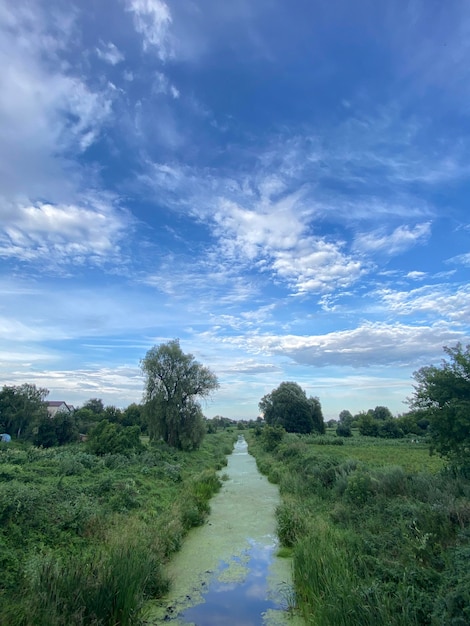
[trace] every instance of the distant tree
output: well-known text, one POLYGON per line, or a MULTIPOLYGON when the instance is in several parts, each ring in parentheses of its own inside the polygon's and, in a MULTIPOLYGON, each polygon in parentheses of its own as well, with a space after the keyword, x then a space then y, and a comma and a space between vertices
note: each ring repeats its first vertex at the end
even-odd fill
POLYGON ((397 419, 392 418, 390 419, 382 420, 378 420, 378 435, 379 437, 392 439, 401 438, 404 436, 404 432, 400 427, 399 423, 397 419))
POLYGON ((41 417, 38 423, 36 431, 33 437, 33 443, 35 446, 47 448, 59 445, 58 444, 57 434, 55 425, 52 419, 47 414, 46 416, 41 417))
POLYGON ((398 425, 406 436, 407 434, 422 435, 426 434, 429 425, 429 421, 427 417, 427 412, 423 410, 413 410, 400 415, 396 420, 398 425))
POLYGON ((171 446, 185 450, 198 448, 204 436, 205 426, 202 411, 197 399, 209 396, 211 392, 218 388, 217 376, 208 368, 197 362, 192 354, 185 354, 181 349, 178 339, 152 347, 141 362, 141 366, 145 379, 145 409, 148 421, 150 439, 161 437, 171 446))
POLYGON ((122 417, 123 419, 122 410, 112 405, 109 405, 104 408, 103 413, 103 418, 111 422, 116 423, 122 423, 122 417))
POLYGON ((102 414, 98 414, 88 408, 83 407, 75 410, 74 415, 75 420, 80 433, 86 434, 95 427, 102 417, 102 414))
POLYGON ((279 386, 270 393, 265 395, 259 403, 259 409, 264 414, 264 418, 267 424, 273 426, 280 426, 288 432, 309 433, 315 431, 323 433, 325 430, 321 406, 319 399, 313 397, 307 398, 305 391, 296 382, 283 382, 279 386))
POLYGON ((45 399, 50 391, 44 388, 38 388, 33 384, 25 384, 18 386, 4 386, 0 394, 0 424, 3 432, 7 432, 11 435, 15 434, 18 438, 31 435, 34 427, 42 418, 47 415, 47 409, 45 399))
POLYGON ((133 403, 126 408, 122 412, 122 418, 121 422, 123 426, 128 426, 139 425, 142 431, 146 429, 143 407, 141 404, 133 403))
POLYGON ((77 441, 79 434, 77 423, 74 415, 70 413, 59 411, 52 419, 55 425, 58 445, 63 445, 77 441))
POLYGON ((425 411, 429 422, 429 432, 431 439, 431 450, 435 450, 456 466, 470 468, 470 344, 463 348, 461 342, 452 347, 445 347, 444 350, 450 360, 443 360, 440 367, 432 366, 423 367, 413 374, 416 384, 414 388, 414 396, 409 400, 411 408, 425 411))
POLYGON ((388 408, 389 407, 381 406, 376 406, 372 411, 372 412, 374 419, 383 421, 388 420, 393 418, 393 416, 391 412, 388 408))
POLYGON ((339 415, 339 420, 341 424, 345 424, 349 426, 350 426, 354 418, 353 417, 352 413, 348 410, 342 410, 339 415))
POLYGON ((336 428, 338 424, 338 422, 334 419, 330 419, 326 422, 326 426, 329 428, 336 428))
POLYGON ((359 431, 361 435, 366 436, 377 437, 379 430, 379 425, 378 421, 374 418, 372 410, 365 413, 361 413, 358 422, 359 431))
POLYGON ((84 404, 82 408, 84 409, 88 409, 90 410, 97 415, 99 415, 103 413, 105 408, 102 400, 97 398, 91 398, 84 404))

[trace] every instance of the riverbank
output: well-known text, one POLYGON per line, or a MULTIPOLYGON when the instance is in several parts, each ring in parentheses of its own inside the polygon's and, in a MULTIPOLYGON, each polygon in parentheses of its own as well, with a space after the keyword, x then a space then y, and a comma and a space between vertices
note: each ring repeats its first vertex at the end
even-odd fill
POLYGON ((247 434, 250 448, 261 471, 279 486, 283 504, 277 509, 277 530, 281 541, 292 554, 296 599, 306 624, 316 626, 463 626, 470 623, 470 483, 465 477, 442 469, 442 461, 435 459, 430 462, 427 447, 404 441, 371 445, 370 438, 355 437, 353 441, 341 441, 334 436, 301 436, 285 433, 280 440, 272 441, 261 431, 247 434))
POLYGON ((203 523, 209 511, 209 501, 221 484, 216 472, 224 467, 236 436, 233 432, 222 431, 206 436, 200 450, 184 453, 162 444, 148 445, 140 454, 110 454, 99 456, 89 453, 83 444, 42 450, 29 445, 9 444, 0 448, 0 564, 2 575, 0 582, 0 623, 4 626, 80 626, 99 623, 129 626, 141 623, 143 603, 149 598, 159 597, 167 591, 169 582, 166 566, 171 556, 180 549, 188 530, 203 523))

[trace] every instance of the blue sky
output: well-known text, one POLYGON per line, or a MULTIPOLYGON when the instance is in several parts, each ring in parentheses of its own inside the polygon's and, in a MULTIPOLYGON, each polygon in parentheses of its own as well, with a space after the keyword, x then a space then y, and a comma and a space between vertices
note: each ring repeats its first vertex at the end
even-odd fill
POLYGON ((367 0, 236 0, 105 0, 98 2, 0 0, 0 383, 32 383, 49 388, 50 397, 79 405, 94 396, 121 407, 142 399, 143 383, 139 363, 150 347, 173 338, 219 376, 220 388, 203 408, 208 417, 219 414, 235 419, 256 417, 260 398, 284 381, 295 381, 321 401, 326 419, 384 404, 396 414, 405 411, 415 369, 441 360, 444 346, 470 342, 470 4, 465 0, 377 1, 367 0))

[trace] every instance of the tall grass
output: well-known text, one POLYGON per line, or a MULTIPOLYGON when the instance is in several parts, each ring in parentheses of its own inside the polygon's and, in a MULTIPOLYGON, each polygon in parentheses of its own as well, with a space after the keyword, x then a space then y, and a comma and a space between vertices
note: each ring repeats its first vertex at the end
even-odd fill
POLYGON ((161 566, 156 560, 156 555, 150 552, 142 545, 124 545, 120 544, 94 555, 78 556, 67 559, 55 556, 49 556, 34 560, 30 563, 28 575, 28 592, 23 615, 19 619, 18 624, 31 624, 42 626, 117 624, 121 626, 132 626, 139 623, 140 613, 147 590, 151 585, 155 588, 155 577, 160 575, 159 587, 166 588, 167 584, 161 573, 161 566))
POLYGON ((462 579, 468 581, 462 565, 470 549, 470 482, 463 476, 441 471, 426 471, 428 451, 410 444, 381 441, 373 445, 366 439, 355 438, 354 445, 346 443, 338 448, 317 445, 311 437, 286 435, 274 451, 268 451, 253 437, 249 438, 249 450, 256 456, 258 467, 278 477, 283 501, 276 511, 278 535, 282 544, 292 550, 296 601, 298 608, 307 624, 314 626, 432 626, 459 626, 470 623, 470 596, 462 579), (420 466, 419 474, 410 468, 420 466))

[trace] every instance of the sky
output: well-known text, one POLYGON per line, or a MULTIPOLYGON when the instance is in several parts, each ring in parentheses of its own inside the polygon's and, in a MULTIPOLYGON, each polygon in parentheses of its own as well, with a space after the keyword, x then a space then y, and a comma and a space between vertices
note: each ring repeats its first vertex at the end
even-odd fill
POLYGON ((182 349, 215 372, 221 386, 203 406, 206 417, 256 418, 260 399, 284 381, 293 381, 321 401, 325 419, 337 418, 341 409, 357 412, 385 404, 395 415, 405 412, 413 389, 413 373, 422 366, 441 363, 443 347, 470 343, 470 3, 466 0, 236 0, 68 0, 0 1, 0 385, 30 383, 50 390, 49 398, 79 406, 93 397, 121 408, 142 400, 144 385, 140 362, 151 347, 178 337, 182 349))

